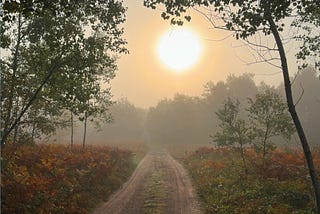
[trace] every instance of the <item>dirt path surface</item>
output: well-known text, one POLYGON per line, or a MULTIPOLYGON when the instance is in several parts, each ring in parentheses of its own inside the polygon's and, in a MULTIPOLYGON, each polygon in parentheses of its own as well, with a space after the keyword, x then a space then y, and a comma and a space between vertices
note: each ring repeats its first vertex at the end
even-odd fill
POLYGON ((151 151, 144 158, 140 163, 130 179, 120 190, 110 197, 110 199, 104 204, 93 212, 93 214, 151 214, 155 213, 172 214, 199 214, 201 213, 198 201, 186 171, 183 167, 166 152, 162 151, 161 152, 151 151))

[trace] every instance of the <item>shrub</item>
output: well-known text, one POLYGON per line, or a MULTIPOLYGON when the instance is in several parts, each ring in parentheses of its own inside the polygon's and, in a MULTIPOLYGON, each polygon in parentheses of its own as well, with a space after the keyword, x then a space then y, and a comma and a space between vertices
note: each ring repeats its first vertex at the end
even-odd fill
MULTIPOLYGON (((205 213, 295 213, 311 213, 315 207, 313 193, 310 189, 311 184, 307 177, 308 173, 304 166, 303 157, 302 152, 293 150, 287 151, 278 149, 269 153, 268 162, 263 163, 259 154, 256 153, 254 149, 247 149, 246 154, 248 161, 248 173, 243 173, 240 155, 234 149, 220 148, 202 148, 184 157, 184 163, 190 174, 205 209, 205 213)), ((319 153, 314 156, 316 161, 320 160, 319 153)))
POLYGON ((99 203, 107 199, 110 194, 121 186, 121 185, 130 175, 134 169, 131 152, 127 150, 121 150, 108 147, 101 147, 93 146, 89 147, 85 150, 79 147, 75 147, 71 148, 66 146, 53 144, 47 145, 42 144, 33 146, 23 145, 8 145, 2 151, 3 162, 2 173, 2 197, 1 204, 3 213, 87 213, 99 203))

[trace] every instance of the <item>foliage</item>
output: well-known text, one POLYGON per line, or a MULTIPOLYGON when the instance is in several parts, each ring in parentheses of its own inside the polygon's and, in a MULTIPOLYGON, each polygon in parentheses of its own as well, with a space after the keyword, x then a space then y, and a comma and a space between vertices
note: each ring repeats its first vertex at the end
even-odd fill
MULTIPOLYGON (((192 178, 206 213, 284 213, 312 213, 315 209, 313 194, 309 187, 310 185, 309 181, 306 177, 308 173, 304 165, 304 159, 302 151, 287 149, 278 149, 269 153, 270 157, 264 166, 260 157, 253 149, 247 149, 246 154, 248 160, 248 165, 249 173, 245 174, 242 170, 241 159, 237 151, 231 148, 213 148, 203 147, 190 154, 186 155, 183 161, 189 172, 192 178)), ((320 163, 320 154, 318 150, 315 154, 315 162, 320 163)), ((318 170, 320 165, 318 164, 318 170)))
POLYGON ((262 92, 258 93, 254 99, 248 98, 249 107, 246 110, 248 114, 244 119, 239 117, 240 107, 240 102, 237 100, 233 100, 228 97, 223 106, 216 111, 217 119, 220 121, 219 126, 220 130, 215 133, 212 137, 213 142, 220 146, 226 146, 238 148, 241 155, 245 170, 247 170, 245 158, 245 153, 244 149, 248 144, 252 144, 257 151, 262 154, 264 159, 268 151, 276 147, 270 140, 273 137, 280 135, 289 140, 294 132, 294 127, 288 113, 286 104, 283 101, 280 95, 266 86, 262 86, 262 92))
MULTIPOLYGON (((214 114, 220 107, 226 97, 230 96, 230 97, 239 99, 241 105, 241 109, 246 107, 245 105, 248 97, 254 97, 260 86, 255 84, 252 74, 246 73, 238 76, 234 75, 229 75, 226 81, 219 81, 217 83, 210 81, 204 86, 204 90, 202 96, 196 97, 179 94, 177 94, 172 98, 167 98, 160 101, 158 103, 155 107, 151 107, 147 113, 145 123, 147 140, 152 143, 169 144, 182 144, 185 146, 191 144, 196 144, 207 145, 207 143, 211 141, 210 134, 215 133, 219 122, 214 114)), ((242 118, 243 111, 239 112, 239 114, 242 118)))
MULTIPOLYGON (((117 54, 128 53, 125 47, 126 41, 122 38, 123 30, 120 26, 125 20, 125 9, 121 2, 92 0, 88 1, 52 1, 48 2, 39 0, 28 2, 5 1, 4 6, 3 23, 1 31, 2 48, 9 54, 1 60, 1 66, 4 70, 3 81, 4 89, 2 103, 3 109, 1 117, 5 118, 4 125, 4 141, 14 127, 24 128, 18 133, 23 131, 28 132, 29 126, 41 127, 57 119, 57 115, 61 115, 61 110, 67 109, 82 119, 85 113, 87 117, 104 116, 110 104, 110 89, 108 85, 110 81, 115 75, 117 54), (40 121, 31 111, 36 112, 42 117, 40 121), (25 128, 19 125, 24 124, 25 128), (101 87, 102 82, 105 86, 101 87)), ((41 134, 48 134, 41 129, 38 129, 41 134)), ((51 131, 58 124, 52 123, 51 131)))
POLYGON ((238 145, 242 147, 246 144, 250 143, 251 139, 250 138, 249 128, 245 120, 239 118, 239 113, 240 109, 239 108, 240 102, 237 100, 235 101, 228 97, 222 108, 219 109, 216 113, 217 117, 220 122, 219 127, 221 128, 221 132, 217 132, 213 137, 213 141, 217 143, 218 146, 227 146, 238 145))
POLYGON ((319 0, 313 1, 303 1, 303 7, 300 6, 300 8, 298 11, 299 16, 297 18, 292 24, 292 26, 297 27, 303 30, 298 34, 294 37, 301 43, 299 52, 296 55, 299 62, 299 68, 303 68, 307 67, 308 63, 308 58, 310 58, 309 63, 310 64, 312 63, 319 73, 320 67, 320 61, 318 60, 320 57, 320 40, 319 33, 318 29, 320 24, 320 15, 319 0))
POLYGON ((211 108, 211 111, 215 112, 214 110, 219 108, 221 104, 228 97, 239 100, 242 105, 244 104, 247 98, 251 98, 255 96, 258 91, 258 85, 254 81, 254 75, 250 73, 245 73, 238 76, 232 75, 228 75, 228 76, 225 82, 221 81, 215 84, 210 80, 205 86, 203 96, 207 105, 211 108))
POLYGON ((225 102, 223 107, 216 112, 216 114, 220 122, 219 126, 221 130, 215 133, 216 134, 212 137, 214 142, 219 146, 229 146, 238 147, 240 152, 245 170, 246 172, 247 168, 245 158, 244 150, 244 146, 251 143, 251 130, 247 123, 244 119, 239 118, 239 113, 240 109, 239 108, 240 102, 237 100, 235 101, 230 98, 228 98, 225 102))
POLYGON ((200 112, 197 108, 200 104, 198 99, 185 95, 180 94, 176 94, 173 99, 164 99, 159 102, 156 107, 152 107, 149 111, 146 118, 146 129, 149 137, 148 141, 152 143, 159 143, 164 144, 173 142, 178 143, 196 142, 199 138, 203 137, 199 133, 199 128, 196 127, 202 127, 201 120, 202 118, 200 112), (185 130, 189 130, 192 132, 185 132, 185 130))
POLYGON ((263 158, 267 154, 268 150, 272 149, 274 146, 270 141, 271 138, 277 136, 282 136, 286 139, 290 139, 295 130, 291 119, 285 103, 280 95, 270 88, 268 88, 261 92, 256 95, 255 99, 249 98, 249 107, 247 110, 249 113, 250 123, 252 127, 252 132, 255 138, 254 143, 255 148, 263 154, 263 158))
MULTIPOLYGON (((238 118, 245 119, 249 116, 247 110, 249 106, 248 98, 255 102, 256 95, 265 92, 268 88, 281 96, 285 95, 281 92, 284 86, 280 86, 274 89, 270 86, 264 83, 256 84, 251 74, 243 74, 238 76, 232 75, 228 76, 226 80, 217 82, 209 81, 204 87, 202 95, 194 97, 185 95, 176 96, 170 99, 168 98, 161 101, 154 107, 151 107, 146 114, 146 120, 144 121, 145 129, 144 135, 151 143, 172 144, 176 144, 183 143, 185 149, 188 145, 197 144, 206 145, 213 139, 209 136, 219 131, 219 120, 215 113, 219 110, 227 97, 234 99, 238 99, 240 101, 238 118)), ((320 103, 320 98, 317 93, 320 89, 319 79, 316 77, 314 69, 302 71, 295 79, 293 86, 294 96, 296 103, 304 90, 305 92, 296 107, 302 120, 311 143, 315 145, 319 144, 318 137, 318 129, 320 122, 320 115, 318 111, 320 103)), ((127 115, 129 124, 131 121, 131 110, 129 109, 123 112, 113 111, 111 107, 111 111, 115 116, 115 123, 105 127, 101 134, 98 133, 97 136, 106 134, 106 139, 112 139, 113 133, 118 133, 123 132, 124 136, 132 130, 124 126, 117 125, 117 121, 116 114, 127 115)), ((273 137, 272 142, 275 146, 288 143, 286 138, 277 137, 273 137)), ((141 126, 139 122, 135 127, 141 126)), ((120 116, 120 122, 123 121, 120 116)), ((294 141, 291 138, 290 143, 294 141)), ((285 101, 281 99, 281 103, 285 101)))
POLYGON ((2 181, 1 185, 2 193, 1 208, 3 213, 87 213, 101 202, 106 200, 110 194, 119 188, 124 181, 130 176, 134 169, 133 159, 133 154, 127 150, 108 147, 102 147, 92 146, 83 151, 81 147, 68 147, 61 145, 51 144, 47 145, 42 144, 31 146, 7 145, 2 151, 2 160, 1 177, 2 181))
POLYGON ((145 118, 146 110, 136 107, 126 99, 120 99, 110 107, 110 112, 112 116, 112 120, 113 120, 111 124, 107 124, 99 128, 104 131, 101 134, 101 138, 100 142, 106 142, 104 141, 115 142, 128 142, 143 141, 144 127, 144 122, 145 118))

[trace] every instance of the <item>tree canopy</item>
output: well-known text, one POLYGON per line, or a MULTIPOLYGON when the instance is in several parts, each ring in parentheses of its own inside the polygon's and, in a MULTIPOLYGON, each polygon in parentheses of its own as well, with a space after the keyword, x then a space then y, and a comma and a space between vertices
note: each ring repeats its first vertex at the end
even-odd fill
POLYGON ((43 115, 49 120, 53 114, 60 115, 59 110, 68 110, 81 117, 85 112, 87 116, 102 115, 111 103, 111 98, 109 82, 114 76, 117 68, 116 61, 118 54, 127 53, 126 42, 122 37, 123 31, 121 25, 125 20, 125 8, 120 1, 100 1, 96 0, 88 1, 37 1, 4 1, 3 6, 3 13, 2 17, 3 23, 1 30, 1 47, 8 54, 1 59, 1 67, 3 71, 3 85, 4 91, 1 102, 3 107, 2 118, 5 118, 2 143, 11 132, 15 128, 23 123, 27 128, 31 124, 26 122, 26 118, 31 116, 29 109, 36 109, 38 115, 43 115), (28 85, 24 84, 27 80, 28 85))

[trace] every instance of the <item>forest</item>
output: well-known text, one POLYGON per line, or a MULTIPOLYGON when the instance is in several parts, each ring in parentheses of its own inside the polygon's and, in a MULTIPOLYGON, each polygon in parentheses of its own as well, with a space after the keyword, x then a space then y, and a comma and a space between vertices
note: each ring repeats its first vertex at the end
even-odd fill
POLYGON ((230 73, 224 80, 207 80, 199 96, 180 93, 160 99, 156 105, 144 108, 135 105, 130 98, 114 99, 112 93, 112 81, 120 71, 117 63, 120 57, 131 54, 124 34, 127 9, 123 1, 104 0, 52 1, 35 0, 31 1, 4 1, 1 5, 1 27, 0 31, 1 47, 1 209, 5 213, 99 213, 96 208, 101 207, 107 212, 110 201, 118 209, 116 201, 122 202, 121 197, 131 197, 118 213, 127 213, 126 209, 135 198, 140 199, 134 206, 131 213, 164 213, 168 210, 182 210, 192 205, 188 212, 221 213, 320 213, 320 189, 319 180, 320 152, 319 132, 320 122, 319 29, 319 2, 306 0, 278 2, 260 1, 185 1, 143 0, 143 6, 155 10, 160 3, 165 9, 160 16, 174 25, 182 25, 192 19, 188 9, 205 8, 220 15, 219 26, 209 16, 209 23, 214 27, 233 32, 232 37, 252 45, 250 37, 257 34, 274 39, 274 47, 267 47, 261 43, 255 51, 259 53, 268 52, 253 63, 269 63, 278 68, 283 75, 283 80, 278 86, 256 81, 255 74, 244 72, 238 75, 230 73), (297 41, 296 72, 290 72, 286 59, 285 39, 280 34, 288 27, 302 30, 290 39, 297 41), (295 19, 287 26, 286 19, 295 19), (169 191, 174 180, 177 185, 169 191), (192 185, 196 196, 186 194, 193 192, 192 185), (271 64, 277 59, 278 65, 271 64))
MULTIPOLYGON (((268 85, 264 83, 256 84, 254 80, 254 75, 246 73, 239 76, 229 75, 226 81, 213 82, 211 81, 204 85, 202 95, 195 97, 181 94, 177 94, 172 98, 165 98, 159 101, 157 105, 148 109, 144 109, 136 107, 126 99, 119 100, 109 109, 112 116, 112 122, 109 124, 101 124, 98 128, 94 122, 88 124, 88 138, 90 142, 100 144, 107 142, 119 143, 124 142, 146 142, 150 144, 196 145, 203 146, 211 144, 213 146, 217 144, 213 142, 213 135, 219 131, 219 119, 216 114, 220 108, 222 108, 228 97, 239 101, 239 106, 240 110, 239 115, 243 120, 249 120, 246 110, 249 105, 249 99, 254 99, 257 94, 263 93, 267 90, 274 92, 280 96, 281 102, 285 103, 282 84, 276 87, 268 85)), ((296 76, 294 85, 293 83, 294 98, 304 126, 312 146, 318 146, 319 142, 317 138, 320 121, 318 110, 320 106, 318 95, 316 92, 320 90, 319 78, 314 70, 310 69, 306 69, 296 76)), ((297 137, 293 134, 290 139, 278 136, 274 136, 272 140, 275 144, 290 147, 298 147, 297 137)), ((49 139, 52 141, 70 143, 70 128, 63 131, 58 131, 58 134, 49 139)), ((75 131, 77 134, 78 143, 81 143, 83 128, 81 121, 78 121, 75 131)))

